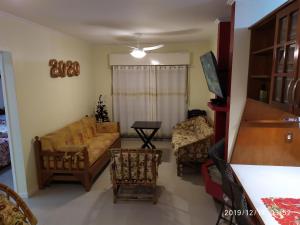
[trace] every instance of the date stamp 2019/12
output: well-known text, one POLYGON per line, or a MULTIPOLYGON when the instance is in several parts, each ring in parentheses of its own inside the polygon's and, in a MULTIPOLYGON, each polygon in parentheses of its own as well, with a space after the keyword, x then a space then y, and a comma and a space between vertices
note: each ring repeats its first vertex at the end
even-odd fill
POLYGON ((255 216, 256 214, 256 210, 239 210, 225 209, 224 212, 224 216, 243 216, 241 215, 250 216, 255 216))

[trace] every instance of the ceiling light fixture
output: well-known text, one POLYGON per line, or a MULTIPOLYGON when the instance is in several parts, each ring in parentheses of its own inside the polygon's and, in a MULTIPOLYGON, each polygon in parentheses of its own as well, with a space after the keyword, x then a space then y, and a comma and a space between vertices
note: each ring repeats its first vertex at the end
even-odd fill
POLYGON ((140 59, 146 56, 146 52, 142 49, 134 48, 130 54, 135 58, 136 58, 140 59))

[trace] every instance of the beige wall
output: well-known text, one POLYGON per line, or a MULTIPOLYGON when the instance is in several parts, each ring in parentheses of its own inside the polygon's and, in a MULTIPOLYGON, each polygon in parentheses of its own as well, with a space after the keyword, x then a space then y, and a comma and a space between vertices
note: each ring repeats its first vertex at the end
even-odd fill
MULTIPOLYGON (((208 90, 207 86, 202 70, 199 57, 203 54, 213 49, 214 41, 203 41, 198 43, 189 43, 165 44, 165 47, 155 51, 156 53, 171 52, 187 52, 191 53, 191 64, 189 72, 189 109, 198 108, 208 110, 207 102, 210 98, 210 94, 208 90)), ((111 70, 108 59, 109 54, 114 53, 129 53, 130 49, 126 47, 118 45, 98 45, 93 48, 93 68, 95 76, 95 84, 96 94, 95 98, 97 98, 99 94, 103 94, 107 105, 110 117, 111 117, 112 113, 112 105, 111 86, 112 88, 111 79, 111 70)), ((208 111, 209 115, 212 116, 211 112, 208 111)))
MULTIPOLYGON (((0 50, 5 50, 12 53, 15 73, 15 82, 20 121, 21 132, 28 192, 32 194, 37 188, 34 154, 31 143, 34 136, 45 134, 76 120, 83 116, 92 112, 94 105, 93 75, 91 69, 92 56, 91 53, 91 45, 85 42, 41 26, 23 20, 6 14, 0 13, 0 50), (67 60, 76 60, 80 62, 81 69, 81 73, 79 77, 50 79, 48 61, 52 58, 67 60)), ((19 180, 17 189, 20 193, 26 193, 26 187, 22 186, 23 181, 19 180)))

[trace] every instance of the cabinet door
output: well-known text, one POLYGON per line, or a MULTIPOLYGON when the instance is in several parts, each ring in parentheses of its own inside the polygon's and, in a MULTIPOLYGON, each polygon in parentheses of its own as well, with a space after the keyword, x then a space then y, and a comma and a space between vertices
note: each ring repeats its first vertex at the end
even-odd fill
POLYGON ((275 105, 287 111, 293 112, 293 99, 294 101, 293 92, 293 88, 295 84, 297 79, 298 65, 298 53, 299 49, 298 42, 298 28, 297 26, 299 18, 298 1, 290 5, 277 14, 275 41, 274 42, 274 62, 272 76, 271 91, 270 100, 271 104, 275 105))
MULTIPOLYGON (((297 64, 297 74, 298 74, 297 78, 293 84, 293 85, 291 88, 291 92, 293 104, 293 113, 299 116, 300 114, 300 65, 299 61, 300 59, 298 59, 297 64)), ((300 26, 299 28, 300 22, 300 18, 298 18, 298 22, 295 26, 294 30, 296 30, 297 49, 299 53, 300 47, 299 45, 300 41, 300 26)))

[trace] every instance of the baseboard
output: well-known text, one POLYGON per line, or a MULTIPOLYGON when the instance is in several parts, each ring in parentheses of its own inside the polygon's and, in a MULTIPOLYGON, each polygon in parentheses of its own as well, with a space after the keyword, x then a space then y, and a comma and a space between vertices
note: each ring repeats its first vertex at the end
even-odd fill
POLYGON ((21 198, 29 198, 35 194, 37 191, 38 193, 38 190, 40 189, 36 188, 29 193, 28 192, 18 193, 21 198))

